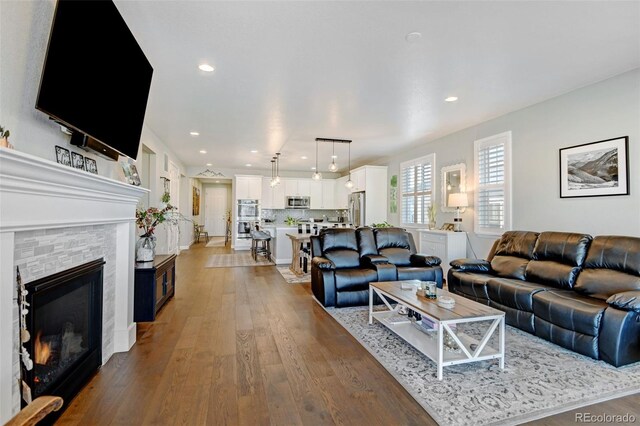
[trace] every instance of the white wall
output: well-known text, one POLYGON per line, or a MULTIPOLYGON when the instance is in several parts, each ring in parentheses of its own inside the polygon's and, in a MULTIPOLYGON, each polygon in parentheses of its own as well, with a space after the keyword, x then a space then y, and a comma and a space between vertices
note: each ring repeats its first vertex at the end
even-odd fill
MULTIPOLYGON (((640 236, 640 92, 640 68, 526 108, 482 123, 431 142, 426 141, 416 148, 399 154, 378 163, 389 166, 389 177, 399 174, 399 164, 403 161, 436 152, 436 204, 440 207, 440 167, 462 162, 467 165, 467 186, 470 202, 473 202, 473 140, 512 130, 513 149, 513 229, 542 231, 549 230, 583 232, 593 235, 614 234, 640 236), (560 199, 559 194, 559 149, 576 145, 629 135, 630 196, 623 196, 560 199)), ((482 238, 470 233, 470 240, 479 257, 485 257, 494 238, 482 238)), ((473 230, 473 206, 463 214, 463 228, 468 231, 473 230)), ((452 222, 454 214, 438 211, 437 223, 452 222)), ((389 223, 398 224, 399 214, 388 214, 389 223)))

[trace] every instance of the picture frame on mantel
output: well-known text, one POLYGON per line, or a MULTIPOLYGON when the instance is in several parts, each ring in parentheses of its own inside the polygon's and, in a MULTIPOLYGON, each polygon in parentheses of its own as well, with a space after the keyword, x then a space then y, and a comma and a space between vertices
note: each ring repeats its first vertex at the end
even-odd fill
POLYGON ((559 149, 560 168, 560 198, 590 197, 601 196, 629 195, 628 136, 625 136, 559 149))
POLYGON ((56 159, 57 163, 67 166, 71 166, 71 155, 69 150, 65 148, 56 145, 55 148, 56 155, 56 159))

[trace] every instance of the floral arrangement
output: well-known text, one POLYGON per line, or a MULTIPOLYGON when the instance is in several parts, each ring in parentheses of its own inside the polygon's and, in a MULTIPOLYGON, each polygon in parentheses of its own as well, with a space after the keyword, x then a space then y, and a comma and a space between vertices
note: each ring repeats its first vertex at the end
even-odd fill
POLYGON ((136 209, 136 225, 145 232, 140 237, 152 237, 156 226, 167 220, 167 213, 175 208, 169 204, 161 210, 155 207, 151 207, 145 210, 141 209, 136 209))

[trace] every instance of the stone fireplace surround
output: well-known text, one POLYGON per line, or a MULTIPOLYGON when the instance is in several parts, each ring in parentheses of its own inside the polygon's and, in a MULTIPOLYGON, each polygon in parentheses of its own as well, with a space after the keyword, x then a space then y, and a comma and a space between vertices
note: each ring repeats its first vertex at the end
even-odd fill
POLYGON ((135 342, 136 325, 133 321, 133 285, 135 229, 134 221, 136 204, 147 190, 69 167, 17 151, 0 148, 0 424, 5 422, 20 410, 18 332, 18 311, 16 301, 16 266, 20 267, 22 279, 25 283, 101 257, 106 259, 103 286, 103 364, 116 352, 127 352, 135 342))

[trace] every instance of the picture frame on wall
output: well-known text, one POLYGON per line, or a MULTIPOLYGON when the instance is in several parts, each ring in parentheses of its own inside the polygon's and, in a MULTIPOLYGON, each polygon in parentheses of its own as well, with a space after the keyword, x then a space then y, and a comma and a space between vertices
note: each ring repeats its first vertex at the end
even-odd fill
POLYGON ((82 155, 72 151, 71 156, 71 162, 73 167, 77 169, 84 170, 85 170, 84 157, 82 155))
POLYGON ((200 213, 199 214, 200 204, 200 191, 197 187, 192 187, 192 215, 197 217, 200 213))
POLYGON ((87 157, 85 157, 85 170, 89 172, 94 174, 98 174, 97 168, 97 164, 95 160, 87 157))
POLYGON ((623 136, 559 149, 560 171, 560 198, 604 196, 629 195, 628 136, 623 136))
POLYGON ((67 166, 71 166, 71 158, 70 151, 67 149, 59 146, 55 146, 56 156, 57 163, 62 164, 67 166))

